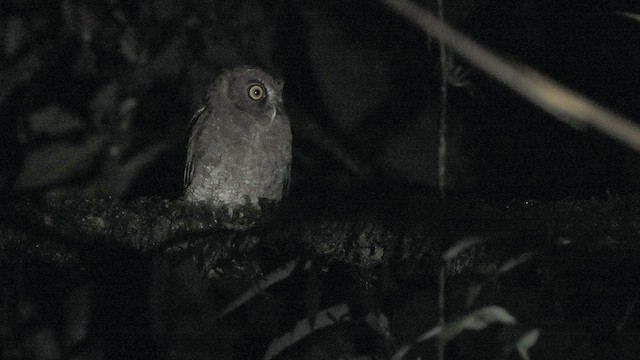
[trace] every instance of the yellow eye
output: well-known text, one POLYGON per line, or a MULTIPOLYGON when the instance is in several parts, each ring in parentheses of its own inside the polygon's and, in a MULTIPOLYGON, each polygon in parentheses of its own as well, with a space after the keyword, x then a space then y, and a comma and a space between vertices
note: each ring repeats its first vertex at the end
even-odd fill
POLYGON ((257 101, 261 99, 265 96, 265 91, 264 89, 261 85, 255 84, 249 87, 248 93, 249 97, 254 100, 257 101))

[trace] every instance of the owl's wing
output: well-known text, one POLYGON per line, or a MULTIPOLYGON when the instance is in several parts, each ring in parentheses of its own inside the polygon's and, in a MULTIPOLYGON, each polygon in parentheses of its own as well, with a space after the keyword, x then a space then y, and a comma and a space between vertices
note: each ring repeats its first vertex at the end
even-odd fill
MULTIPOLYGON (((283 187, 283 197, 287 195, 289 191, 291 174, 292 160, 290 157, 285 165, 286 169, 285 170, 285 177, 283 187)), ((292 153, 292 143, 290 131, 286 140, 287 151, 288 155, 292 153)))
POLYGON ((194 170, 193 166, 193 162, 194 156, 196 149, 195 145, 197 141, 197 137, 201 134, 198 132, 193 130, 206 108, 203 106, 197 110, 191 119, 188 126, 190 135, 188 143, 187 150, 186 162, 184 171, 183 188, 186 189, 190 185, 192 178, 194 170))
POLYGON ((287 167, 286 172, 286 176, 284 180, 283 189, 283 197, 287 196, 289 191, 290 183, 290 179, 291 175, 290 173, 291 169, 291 165, 289 164, 287 167))

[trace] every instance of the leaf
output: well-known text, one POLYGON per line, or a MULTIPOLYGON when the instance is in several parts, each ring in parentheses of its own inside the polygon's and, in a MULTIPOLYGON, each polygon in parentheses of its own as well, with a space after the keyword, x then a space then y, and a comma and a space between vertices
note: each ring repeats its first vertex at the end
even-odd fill
POLYGON ((5 29, 4 39, 3 43, 4 57, 6 58, 10 58, 17 53, 20 48, 25 44, 28 39, 29 35, 27 27, 24 20, 22 18, 14 16, 8 20, 5 29))
POLYGON ((75 144, 64 142, 58 142, 31 151, 26 154, 22 164, 20 172, 16 180, 15 188, 19 190, 23 190, 43 187, 70 180, 75 177, 84 174, 88 171, 107 143, 107 139, 106 135, 93 135, 87 137, 83 143, 79 144, 75 144))
POLYGON ((389 325, 389 321, 387 317, 383 313, 379 312, 377 313, 371 312, 366 315, 364 320, 370 327, 378 333, 386 337, 390 337, 389 325))
POLYGON ((284 350, 301 340, 305 337, 318 330, 335 324, 348 319, 349 311, 349 307, 345 304, 340 304, 321 311, 317 313, 312 321, 308 319, 304 319, 297 322, 293 330, 276 339, 271 343, 264 356, 264 360, 269 360, 275 357, 284 350))
POLYGON ((90 101, 89 106, 92 113, 92 118, 94 125, 98 127, 102 125, 104 120, 108 118, 110 114, 115 114, 119 112, 118 105, 118 95, 120 90, 117 81, 112 81, 102 87, 90 101))
POLYGON ((440 334, 443 330, 443 326, 439 325, 431 329, 417 338, 415 341, 418 343, 425 341, 431 338, 440 334))
MULTIPOLYGON (((498 306, 488 306, 477 310, 451 323, 446 324, 443 326, 437 326, 416 338, 414 344, 420 343, 438 336, 444 344, 456 337, 464 330, 478 330, 483 329, 493 323, 514 324, 517 320, 503 308, 498 306)), ((406 355, 413 345, 413 344, 405 344, 397 351, 391 359, 394 360, 400 360, 406 355)))
MULTIPOLYGON (((413 343, 416 344, 425 341, 438 335, 442 332, 443 326, 438 325, 425 333, 419 336, 413 343)), ((399 360, 403 358, 409 351, 413 346, 413 344, 406 344, 401 346, 399 350, 394 354, 391 360, 399 360)))
POLYGON ((168 149, 169 145, 165 143, 156 143, 142 150, 130 159, 127 163, 123 164, 117 168, 115 173, 109 174, 111 179, 108 188, 103 189, 104 193, 114 196, 120 196, 126 193, 135 179, 136 179, 142 170, 157 158, 160 154, 168 149))
POLYGON ((625 12, 615 11, 614 13, 621 16, 626 17, 635 21, 640 22, 640 14, 625 12))
POLYGON ((82 130, 86 125, 77 117, 72 114, 61 109, 55 105, 51 105, 31 114, 28 119, 28 125, 31 132, 35 135, 44 134, 55 137, 64 135, 70 132, 82 130))
POLYGON ((0 70, 0 104, 6 99, 17 86, 30 80, 34 76, 37 71, 41 69, 43 65, 43 61, 39 58, 40 54, 36 51, 31 51, 30 53, 26 54, 10 68, 0 70))
POLYGON ((517 266, 527 261, 533 257, 536 253, 532 251, 530 252, 526 252, 515 258, 511 258, 506 262, 503 265, 497 272, 497 274, 502 274, 507 272, 511 270, 517 266))
POLYGON ((486 241, 486 239, 478 237, 467 237, 457 243, 446 251, 444 253, 441 258, 446 262, 450 261, 460 254, 460 253, 469 248, 486 241))
POLYGON ((482 290, 484 286, 484 284, 480 283, 476 283, 474 284, 470 284, 467 288, 467 292, 466 290, 467 297, 465 303, 465 307, 468 308, 472 306, 475 301, 476 301, 482 290))
POLYGON ((391 359, 392 360, 400 360, 404 358, 404 357, 408 352, 411 348, 411 346, 410 344, 406 344, 402 346, 401 346, 399 350, 395 353, 391 359))
POLYGON ((529 360, 530 358, 527 351, 533 346, 537 343, 540 333, 540 329, 533 329, 520 337, 516 342, 516 348, 521 357, 525 360, 529 360))
MULTIPOLYGON (((297 259, 292 261, 288 262, 283 266, 268 274, 258 283, 250 288, 233 301, 219 314, 217 318, 220 319, 247 302, 269 287, 289 277, 298 263, 297 259)), ((311 261, 307 261, 305 264, 304 269, 309 269, 311 265, 311 261)))
POLYGON ((488 306, 477 310, 451 323, 446 324, 441 333, 440 337, 445 343, 456 337, 464 330, 481 330, 494 323, 508 324, 512 324, 516 323, 516 319, 504 308, 497 306, 488 306))

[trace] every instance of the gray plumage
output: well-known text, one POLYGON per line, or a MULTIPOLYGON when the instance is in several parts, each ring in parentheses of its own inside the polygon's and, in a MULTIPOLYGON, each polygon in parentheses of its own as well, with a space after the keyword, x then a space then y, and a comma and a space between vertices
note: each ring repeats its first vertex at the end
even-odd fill
POLYGON ((260 199, 275 202, 282 199, 288 183, 292 158, 291 149, 291 134, 289 120, 283 108, 282 92, 283 82, 259 69, 245 66, 223 72, 208 89, 204 106, 195 113, 192 120, 193 124, 189 140, 184 178, 184 200, 191 202, 204 202, 213 206, 226 206, 232 209, 239 206, 249 205, 258 208, 260 199))

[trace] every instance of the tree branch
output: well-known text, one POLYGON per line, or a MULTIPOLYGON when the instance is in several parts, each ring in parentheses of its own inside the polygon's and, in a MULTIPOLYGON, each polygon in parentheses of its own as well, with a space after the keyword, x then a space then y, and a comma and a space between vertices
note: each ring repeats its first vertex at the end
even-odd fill
POLYGON ((563 86, 524 64, 504 59, 460 33, 447 24, 443 22, 426 10, 408 0, 381 0, 396 12, 417 26, 429 35, 437 39, 448 46, 467 61, 501 82, 514 91, 560 120, 572 126, 581 125, 590 126, 640 152, 640 126, 630 119, 617 114, 582 95, 563 86))

